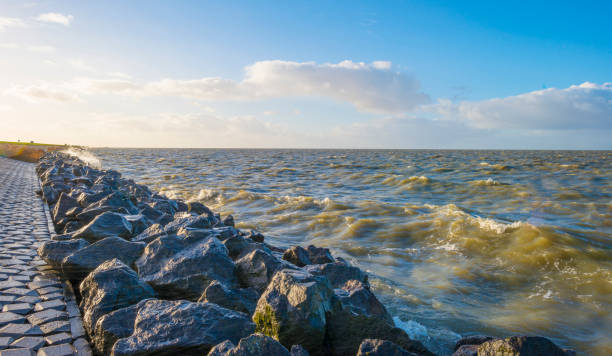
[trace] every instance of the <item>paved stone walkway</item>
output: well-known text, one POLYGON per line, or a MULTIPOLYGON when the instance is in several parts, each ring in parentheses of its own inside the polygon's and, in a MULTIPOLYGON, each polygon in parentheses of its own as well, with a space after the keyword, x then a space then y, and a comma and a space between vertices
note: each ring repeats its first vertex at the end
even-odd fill
POLYGON ((70 285, 62 282, 54 272, 39 257, 36 251, 39 245, 51 237, 50 222, 48 212, 42 201, 35 193, 40 187, 34 169, 34 164, 22 162, 0 157, 0 308, 0 356, 29 356, 92 355, 86 339, 79 311, 70 285))

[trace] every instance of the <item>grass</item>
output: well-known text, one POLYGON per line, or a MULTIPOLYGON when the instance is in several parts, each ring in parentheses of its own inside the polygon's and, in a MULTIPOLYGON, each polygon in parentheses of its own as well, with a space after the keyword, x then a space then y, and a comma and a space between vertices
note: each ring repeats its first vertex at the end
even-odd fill
POLYGON ((38 143, 20 142, 16 142, 0 141, 0 156, 2 156, 10 158, 33 163, 38 161, 46 152, 65 148, 65 145, 59 145, 38 143))

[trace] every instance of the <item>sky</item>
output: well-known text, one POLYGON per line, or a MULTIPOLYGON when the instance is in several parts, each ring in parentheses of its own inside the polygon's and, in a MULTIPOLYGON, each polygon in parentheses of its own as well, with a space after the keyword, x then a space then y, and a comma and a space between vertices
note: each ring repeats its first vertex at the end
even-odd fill
POLYGON ((608 1, 236 1, 32 1, 0 0, 0 140, 16 140, 107 147, 391 148, 396 149, 612 149, 612 2, 608 1))

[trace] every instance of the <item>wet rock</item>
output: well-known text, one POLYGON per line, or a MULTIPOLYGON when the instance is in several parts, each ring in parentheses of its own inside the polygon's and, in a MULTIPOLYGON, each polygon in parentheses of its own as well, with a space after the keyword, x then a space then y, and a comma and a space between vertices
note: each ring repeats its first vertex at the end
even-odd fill
MULTIPOLYGON (((247 237, 256 242, 263 243, 264 241, 264 235, 254 230, 251 230, 247 237)), ((233 217, 232 220, 233 222, 233 217)))
POLYGON ((71 240, 56 241, 52 240, 44 242, 37 250, 40 257, 46 262, 58 269, 65 257, 89 245, 89 243, 82 239, 73 239, 71 240))
POLYGON ((344 284, 350 280, 358 280, 368 287, 369 283, 367 274, 358 268, 339 261, 337 262, 315 265, 309 265, 304 267, 310 274, 319 275, 327 277, 333 287, 338 288, 342 287, 344 284))
POLYGON ((307 349, 311 354, 318 355, 323 354, 327 315, 333 310, 333 292, 326 278, 312 275, 300 270, 293 270, 285 269, 276 273, 265 291, 259 299, 253 319, 257 327, 257 331, 276 339, 286 347, 298 344, 307 349))
POLYGON ((186 211, 195 213, 198 215, 207 214, 212 214, 212 211, 207 207, 203 204, 198 202, 191 202, 187 203, 188 210, 186 211))
POLYGON ((127 266, 117 259, 113 259, 104 263, 98 267, 86 277, 80 285, 80 290, 82 298, 80 306, 83 311, 83 325, 90 335, 94 332, 94 328, 98 319, 105 314, 137 303, 141 300, 154 297, 154 292, 151 287, 138 278, 137 274, 127 266))
POLYGON ((226 340, 234 343, 253 332, 254 325, 245 314, 226 309, 211 303, 195 303, 183 300, 178 301, 150 300, 143 304, 139 309, 136 316, 133 335, 118 340, 112 348, 112 354, 116 356, 139 355, 202 355, 207 353, 216 345, 226 340))
POLYGON ((225 344, 218 348, 214 348, 217 355, 228 356, 259 356, 263 355, 284 356, 291 356, 290 352, 276 340, 270 337, 260 333, 255 333, 240 340, 237 346, 229 349, 230 344, 225 344), (226 351, 221 354, 221 348, 226 351))
POLYGON ((119 237, 111 236, 98 241, 71 254, 64 259, 61 267, 64 274, 72 280, 81 280, 100 265, 106 261, 116 258, 128 266, 131 266, 142 254, 145 247, 145 243, 131 242, 127 241, 119 237))
POLYGON ((169 299, 182 299, 197 300, 213 280, 217 280, 229 286, 233 286, 236 282, 234 273, 235 265, 227 254, 227 249, 214 237, 199 239, 183 239, 175 235, 160 237, 147 245, 143 254, 136 262, 139 275, 145 281, 151 284, 160 296, 169 299))
POLYGON ((255 309, 259 295, 256 290, 251 288, 237 289, 232 289, 224 285, 218 281, 213 281, 206 289, 198 301, 199 302, 207 302, 214 303, 226 308, 246 313, 252 315, 255 309))
POLYGON ((294 264, 299 267, 301 267, 312 264, 309 258, 309 254, 308 254, 307 250, 300 246, 293 246, 285 251, 283 255, 283 259, 294 264))
POLYGON ((478 356, 496 356, 500 355, 509 356, 537 356, 541 355, 554 356, 566 356, 570 355, 546 338, 534 336, 514 336, 503 339, 498 339, 487 341, 479 345, 478 350, 478 356))
POLYGON ((491 336, 481 335, 472 335, 474 336, 470 336, 464 337, 457 341, 454 348, 454 351, 457 351, 461 346, 466 345, 479 345, 487 341, 494 340, 495 338, 491 336))
POLYGON ((478 345, 461 345, 460 347, 456 349, 452 356, 478 356, 478 345))
POLYGON ((409 352, 405 350, 399 346, 389 341, 384 340, 372 339, 365 339, 359 346, 357 356, 416 356, 416 354, 409 352))
MULTIPOLYGON (((65 193, 61 193, 53 209, 52 214, 53 221, 57 223, 68 216, 66 214, 70 209, 79 207, 78 202, 67 194, 65 193)), ((58 226, 60 230, 64 228, 64 224, 60 225, 62 226, 58 226)))
POLYGON ((329 249, 316 247, 312 245, 309 245, 306 250, 307 250, 310 261, 314 264, 323 264, 335 262, 331 254, 329 249))
POLYGON ((305 349, 300 345, 294 345, 291 347, 290 354, 292 356, 309 356, 309 354, 307 350, 305 349))
POLYGON ((391 341, 408 351, 422 355, 432 355, 420 342, 411 340, 403 330, 396 328, 391 317, 384 307, 366 285, 356 280, 350 280, 340 289, 335 289, 335 294, 340 302, 341 307, 333 311, 327 321, 328 339, 331 347, 336 355, 355 355, 363 339, 378 339, 391 341))
POLYGON ((124 218, 131 224, 132 228, 132 235, 135 236, 141 233, 147 229, 148 227, 152 225, 152 224, 144 215, 140 214, 135 214, 137 215, 124 215, 124 218))
POLYGON ((261 293, 267 287, 275 272, 287 266, 269 252, 261 249, 257 249, 236 261, 236 271, 240 284, 245 287, 251 287, 261 293))
POLYGON ((198 216, 194 216, 187 214, 183 216, 178 216, 172 221, 163 226, 160 224, 156 224, 152 225, 132 240, 137 241, 150 242, 159 237, 177 233, 180 229, 189 227, 197 229, 210 229, 214 224, 211 216, 200 215, 198 216))
POLYGON ((208 356, 225 356, 227 352, 231 351, 235 346, 231 341, 227 340, 213 347, 207 355, 208 356))
POLYGON ((110 212, 106 212, 96 217, 93 221, 74 233, 74 238, 81 238, 90 242, 94 242, 112 236, 117 236, 127 238, 131 236, 132 226, 121 214, 110 212))
POLYGON ((93 349, 99 354, 106 355, 110 354, 112 347, 118 339, 129 337, 133 333, 136 316, 139 309, 145 303, 152 299, 144 299, 136 304, 111 312, 101 317, 97 320, 94 333, 91 338, 93 349))
MULTIPOLYGON (((234 227, 235 225, 234 219, 232 215, 229 215, 222 221, 223 225, 228 226, 234 227)), ((262 242, 264 241, 259 241, 262 242)))

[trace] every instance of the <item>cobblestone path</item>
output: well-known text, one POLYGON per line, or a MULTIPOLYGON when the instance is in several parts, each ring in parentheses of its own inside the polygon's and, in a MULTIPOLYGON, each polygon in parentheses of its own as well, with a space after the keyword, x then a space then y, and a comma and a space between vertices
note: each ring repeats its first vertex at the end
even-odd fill
POLYGON ((85 338, 80 315, 71 287, 61 281, 45 262, 40 259, 36 251, 39 245, 50 238, 49 219, 42 201, 35 193, 40 187, 34 169, 34 164, 22 162, 0 157, 0 308, 0 356, 43 355, 91 355, 91 351, 85 338))

